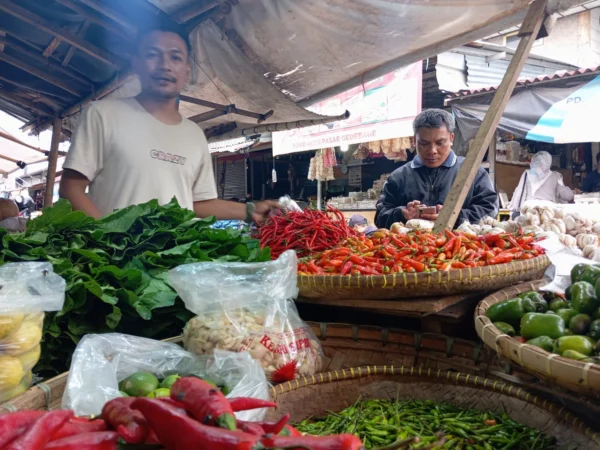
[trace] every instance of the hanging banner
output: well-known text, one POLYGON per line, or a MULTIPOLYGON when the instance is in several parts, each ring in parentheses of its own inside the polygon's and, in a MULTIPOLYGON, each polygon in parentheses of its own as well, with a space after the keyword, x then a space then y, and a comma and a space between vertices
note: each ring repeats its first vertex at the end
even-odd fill
POLYGON ((331 116, 341 114, 347 109, 350 113, 349 119, 333 123, 286 131, 273 132, 273 156, 346 145, 404 137, 413 135, 412 122, 414 118, 421 110, 422 86, 422 63, 420 62, 405 67, 307 108, 314 113, 331 116))
MULTIPOLYGON (((580 77, 573 79, 567 76, 538 86, 534 84, 516 91, 510 99, 500 121, 498 128, 517 137, 537 141, 559 144, 589 142, 600 142, 600 128, 597 124, 597 112, 600 105, 600 74, 587 77, 580 77)), ((451 105, 463 138, 467 140, 472 139, 477 132, 489 107, 493 94, 469 99, 452 101, 451 105)))

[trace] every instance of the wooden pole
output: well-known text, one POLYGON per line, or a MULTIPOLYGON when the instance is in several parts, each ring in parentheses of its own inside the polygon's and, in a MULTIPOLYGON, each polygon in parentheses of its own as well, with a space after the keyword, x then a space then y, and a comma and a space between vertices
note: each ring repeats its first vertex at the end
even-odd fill
POLYGON ((44 194, 44 207, 50 207, 53 203, 53 195, 56 173, 58 154, 58 148, 60 140, 62 124, 62 120, 56 115, 53 119, 53 129, 50 152, 48 159, 48 167, 46 184, 46 188, 44 194))
POLYGON ((496 161, 497 143, 497 139, 498 133, 495 131, 489 146, 488 152, 489 174, 495 190, 496 188, 496 180, 495 176, 496 168, 496 161))
POLYGON ((503 113, 507 103, 511 96, 522 69, 539 32, 544 19, 547 0, 535 0, 530 6, 519 33, 520 41, 501 83, 496 92, 486 115, 476 135, 464 161, 445 201, 442 209, 434 227, 434 232, 441 232, 446 228, 450 228, 455 224, 468 192, 472 185, 480 165, 503 113))

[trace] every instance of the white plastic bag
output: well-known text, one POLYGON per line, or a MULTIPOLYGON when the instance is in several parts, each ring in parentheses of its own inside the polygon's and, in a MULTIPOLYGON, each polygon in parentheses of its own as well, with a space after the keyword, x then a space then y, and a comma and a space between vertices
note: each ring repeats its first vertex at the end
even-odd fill
POLYGON ((38 361, 41 353, 41 344, 44 315, 44 311, 58 311, 62 309, 65 297, 65 281, 54 273, 50 263, 30 262, 32 263, 13 263, 0 266, 0 403, 7 401, 27 390, 32 382, 32 369, 38 361))
POLYGON ((296 281, 297 259, 294 251, 286 251, 275 261, 251 264, 239 263, 200 263, 181 266, 169 271, 169 284, 177 291, 189 310, 198 315, 186 325, 184 332, 184 348, 196 354, 211 354, 216 349, 235 351, 247 351, 260 362, 268 376, 274 381, 285 381, 276 372, 286 364, 295 365, 295 376, 310 376, 320 371, 322 351, 320 344, 309 326, 301 320, 292 300, 298 293, 296 281))
MULTIPOLYGON (((87 335, 80 341, 74 353, 62 403, 62 408, 74 410, 77 416, 98 415, 106 402, 121 396, 119 392, 119 382, 136 372, 149 372, 160 378, 175 374, 182 376, 194 375, 208 378, 227 387, 231 390, 227 397, 250 397, 269 400, 268 383, 260 365, 248 355, 223 351, 215 352, 212 357, 200 357, 187 352, 178 345, 139 337, 116 333, 87 335)), ((237 418, 243 420, 262 420, 266 410, 255 410, 236 413, 237 418)))

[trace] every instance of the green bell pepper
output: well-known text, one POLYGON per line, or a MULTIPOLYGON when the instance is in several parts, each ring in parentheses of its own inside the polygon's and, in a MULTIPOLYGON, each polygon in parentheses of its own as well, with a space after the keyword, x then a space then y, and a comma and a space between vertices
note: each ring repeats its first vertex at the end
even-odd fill
POLYGON ((592 314, 592 319, 595 320, 600 319, 600 307, 599 307, 595 309, 592 314))
POLYGON ((574 266, 571 271, 571 284, 573 284, 582 280, 582 277, 585 270, 588 266, 588 264, 580 263, 574 266))
POLYGON ((506 334, 511 337, 517 335, 513 326, 505 322, 494 322, 494 324, 502 333, 506 334))
POLYGON ((565 290, 565 296, 568 301, 572 300, 571 299, 571 295, 572 285, 569 285, 565 290))
POLYGON ((521 320, 521 336, 528 340, 542 336, 547 336, 553 339, 563 336, 565 332, 565 321, 559 315, 538 313, 531 313, 531 312, 524 315, 521 320))
POLYGON ((485 315, 493 322, 505 322, 515 327, 519 325, 521 319, 525 313, 536 311, 536 306, 530 298, 515 298, 497 303, 489 307, 485 315))
POLYGON ((563 308, 565 309, 560 309, 555 313, 558 315, 563 318, 563 319, 567 325, 569 323, 571 318, 578 314, 578 313, 575 309, 571 308, 563 308))
POLYGON ((574 335, 583 335, 587 333, 589 328, 592 321, 590 316, 586 314, 578 314, 571 318, 568 324, 568 328, 572 331, 574 335))
POLYGON ((595 290, 593 285, 585 281, 581 281, 572 285, 572 293, 571 304, 572 308, 581 313, 591 314, 599 305, 595 290))
POLYGON ((596 320, 592 321, 589 327, 589 330, 588 335, 593 339, 597 341, 600 340, 600 320, 596 320))
POLYGON ((554 340, 551 338, 547 336, 539 336, 539 337, 531 339, 526 342, 527 344, 536 346, 546 351, 551 352, 553 351, 554 340))
POLYGON ((584 336, 564 336, 557 339, 554 344, 554 352, 560 354, 558 355, 563 355, 564 352, 568 350, 572 350, 580 353, 586 356, 591 355, 594 349, 594 346, 589 339, 584 336))
POLYGON ((530 291, 518 295, 519 298, 527 299, 527 298, 531 300, 534 304, 536 308, 535 312, 546 312, 548 309, 548 303, 540 293, 534 291, 530 291))
POLYGON ((552 311, 556 312, 560 309, 568 308, 569 306, 567 302, 562 298, 558 297, 556 297, 550 301, 549 306, 549 310, 552 311))
POLYGON ((597 280, 600 279, 600 267, 597 265, 588 265, 581 276, 581 281, 584 281, 589 283, 593 286, 595 286, 597 280))

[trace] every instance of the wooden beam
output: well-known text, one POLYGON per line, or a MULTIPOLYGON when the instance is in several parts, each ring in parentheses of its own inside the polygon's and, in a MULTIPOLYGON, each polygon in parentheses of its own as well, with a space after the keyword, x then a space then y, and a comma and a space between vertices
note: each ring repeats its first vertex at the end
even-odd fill
MULTIPOLYGON (((73 0, 56 0, 57 2, 83 16, 87 19, 83 23, 92 22, 106 29, 108 32, 124 39, 129 39, 132 37, 132 33, 111 21, 104 16, 100 14, 95 10, 88 8, 73 0)), ((81 36, 83 33, 77 31, 77 36, 81 36)))
POLYGON ((137 28, 127 20, 118 13, 111 8, 102 3, 98 2, 94 0, 79 0, 79 2, 95 10, 108 18, 118 24, 124 29, 131 35, 136 34, 137 28))
POLYGON ((213 110, 207 112, 196 115, 189 118, 192 122, 199 123, 203 122, 219 117, 229 114, 225 111, 221 110, 213 110))
POLYGON ((5 76, 0 75, 0 81, 3 84, 10 84, 15 87, 23 89, 30 92, 36 98, 32 98, 32 101, 38 101, 43 103, 55 110, 61 110, 65 107, 54 100, 24 84, 4 77, 5 76))
POLYGON ((187 33, 191 33, 191 31, 203 22, 209 20, 209 19, 216 23, 218 23, 231 13, 232 9, 233 9, 231 4, 228 0, 228 2, 222 3, 216 7, 202 14, 192 18, 183 25, 187 33))
POLYGON ((37 103, 31 100, 20 96, 6 90, 0 88, 0 97, 24 107, 28 108, 39 115, 49 116, 53 116, 55 112, 43 104, 37 103))
POLYGON ((547 0, 535 0, 530 6, 519 33, 521 38, 516 51, 499 86, 483 121, 476 135, 450 190, 434 227, 434 232, 441 232, 446 228, 450 228, 455 224, 468 192, 472 185, 484 155, 496 130, 505 108, 511 96, 517 81, 544 20, 547 0))
MULTIPOLYGON (((257 123, 260 123, 266 120, 274 114, 273 109, 264 114, 257 113, 242 109, 235 108, 235 105, 224 105, 199 99, 185 95, 180 95, 180 100, 190 103, 210 108, 221 111, 224 114, 236 114, 257 119, 257 123)), ((208 118, 203 120, 209 120, 208 118)))
POLYGON ((46 178, 46 188, 44 194, 44 207, 52 206, 53 200, 53 194, 55 181, 58 156, 58 148, 60 141, 62 122, 58 116, 53 117, 53 128, 50 152, 48 159, 48 169, 46 178))
POLYGON ((59 37, 55 36, 48 45, 45 49, 42 55, 45 58, 49 58, 56 49, 60 44, 63 40, 59 37))
POLYGON ((89 89, 93 88, 93 83, 88 79, 71 70, 64 67, 53 59, 45 58, 31 48, 21 42, 13 36, 7 33, 7 35, 4 39, 6 40, 6 45, 24 55, 44 66, 47 66, 55 70, 66 78, 69 78, 80 83, 89 89))
MULTIPOLYGON (((77 49, 73 46, 70 46, 61 64, 62 67, 67 67, 70 62, 74 54, 77 49)), ((83 36, 89 27, 91 23, 90 19, 85 19, 84 21, 77 32, 77 36, 83 36)))
MULTIPOLYGON (((0 131, 0 137, 11 141, 35 151, 46 154, 48 152, 47 151, 40 148, 35 147, 23 142, 11 135, 0 131)), ((66 156, 66 152, 59 151, 58 153, 62 156, 66 156)))
POLYGON ((227 1, 225 0, 205 0, 201 1, 197 1, 186 7, 182 8, 171 15, 172 19, 181 24, 185 23, 191 19, 203 14, 227 1))
POLYGON ((0 52, 0 60, 4 61, 14 66, 39 78, 52 84, 77 97, 81 97, 81 91, 74 88, 73 84, 57 76, 51 74, 25 62, 20 59, 12 57, 4 52, 0 52))
POLYGON ((488 153, 489 173, 492 184, 496 191, 496 164, 497 142, 497 138, 498 134, 496 130, 493 135, 489 146, 488 153))
POLYGON ((122 62, 117 60, 115 56, 78 37, 69 31, 61 28, 55 25, 49 21, 41 17, 18 5, 11 0, 0 0, 0 11, 3 11, 33 26, 38 29, 54 36, 58 36, 64 41, 91 56, 113 67, 118 68, 122 62))

